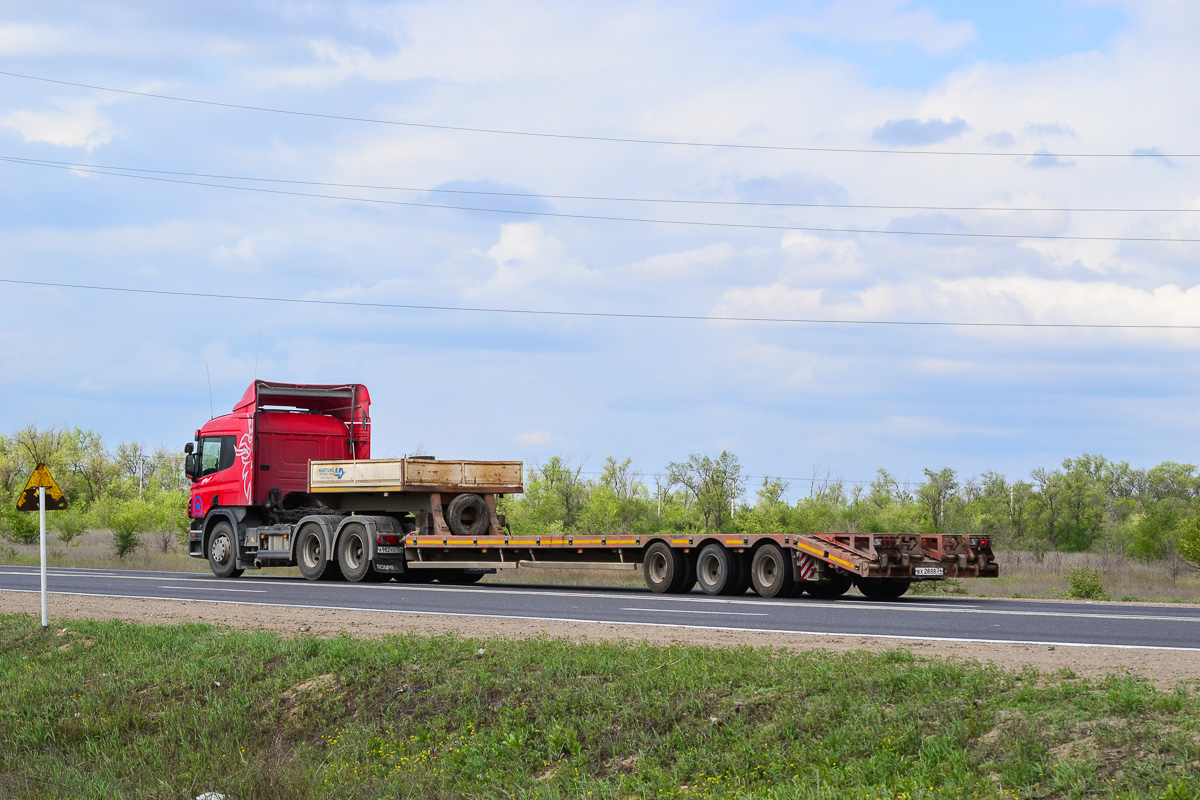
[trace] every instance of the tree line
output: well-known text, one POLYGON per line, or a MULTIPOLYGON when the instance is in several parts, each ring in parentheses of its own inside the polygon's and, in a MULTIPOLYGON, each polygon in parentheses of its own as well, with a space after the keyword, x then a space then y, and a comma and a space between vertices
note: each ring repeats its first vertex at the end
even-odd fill
MULTIPOLYGON (((527 536, 572 532, 606 535, 670 532, 783 533, 843 532, 950 533, 990 536, 996 548, 1028 550, 1039 556, 1051 551, 1122 553, 1143 560, 1164 560, 1177 572, 1200 562, 1200 473, 1195 465, 1165 462, 1148 470, 1089 454, 1065 459, 1058 467, 1034 469, 1027 478, 1012 480, 995 470, 965 479, 952 468, 925 469, 920 481, 901 481, 882 468, 867 485, 814 474, 800 500, 786 500, 792 487, 782 478, 766 477, 751 487, 736 455, 724 451, 716 456, 694 455, 649 475, 635 468, 631 459, 606 458, 598 475, 584 472, 585 463, 557 456, 528 468, 524 494, 502 499, 500 508, 515 531, 527 536)), ((69 545, 88 529, 112 530, 115 550, 122 557, 141 545, 147 533, 164 549, 186 537, 188 480, 182 473, 182 453, 160 446, 151 451, 138 443, 120 443, 113 449, 92 429, 26 427, 0 437, 0 536, 21 544, 37 541, 37 515, 15 511, 15 501, 36 464, 46 463, 70 501, 69 510, 48 515, 48 524, 62 543, 69 545)))
POLYGON ((767 477, 751 488, 736 456, 724 451, 715 458, 696 454, 648 477, 633 468, 631 461, 607 458, 598 477, 585 477, 583 466, 557 456, 528 470, 524 495, 503 499, 501 510, 520 533, 546 535, 576 531, 589 534, 651 534, 660 532, 795 533, 837 532, 952 533, 990 537, 996 549, 1022 549, 1043 557, 1049 551, 1122 553, 1140 560, 1166 560, 1175 574, 1200 561, 1200 476, 1195 465, 1166 462, 1146 470, 1091 454, 1065 459, 1059 467, 1034 469, 1027 479, 1011 480, 995 470, 964 479, 953 468, 925 469, 919 482, 900 481, 883 468, 865 485, 813 474, 807 495, 792 503, 785 499, 792 487, 784 479, 767 477))
POLYGON ((47 514, 47 526, 61 543, 69 546, 88 530, 111 530, 114 551, 122 558, 144 544, 144 535, 154 536, 161 549, 166 550, 187 534, 186 506, 189 482, 182 472, 182 454, 160 446, 152 451, 137 443, 119 443, 115 449, 107 447, 100 433, 79 428, 39 428, 31 425, 9 434, 0 433, 0 536, 15 543, 35 543, 39 535, 37 515, 15 510, 16 502, 36 464, 45 463, 69 502, 68 509, 47 514))

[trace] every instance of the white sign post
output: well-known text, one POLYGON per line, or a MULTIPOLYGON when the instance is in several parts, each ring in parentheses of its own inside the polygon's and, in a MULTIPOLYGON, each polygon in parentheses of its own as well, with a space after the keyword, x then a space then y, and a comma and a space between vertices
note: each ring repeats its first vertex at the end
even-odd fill
POLYGON ((40 583, 41 605, 41 623, 44 631, 48 629, 47 576, 47 546, 46 523, 46 487, 39 486, 40 548, 40 583))
POLYGON ((16 506, 18 510, 30 512, 38 510, 40 520, 40 583, 42 627, 44 631, 48 629, 47 577, 47 551, 46 510, 66 510, 67 500, 52 477, 44 464, 38 464, 18 499, 16 506), (37 490, 36 501, 33 489, 37 490))

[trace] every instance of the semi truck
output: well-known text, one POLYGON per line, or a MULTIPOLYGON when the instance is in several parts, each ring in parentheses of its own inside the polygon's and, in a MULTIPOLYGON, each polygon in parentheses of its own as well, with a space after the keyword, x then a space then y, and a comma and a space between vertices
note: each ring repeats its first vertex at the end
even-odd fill
POLYGON ((188 555, 207 560, 214 575, 233 579, 248 569, 281 566, 296 567, 307 580, 431 582, 466 585, 498 571, 534 568, 638 571, 654 593, 688 593, 697 586, 710 595, 736 595, 751 590, 764 597, 809 595, 818 598, 838 598, 855 585, 868 598, 888 600, 902 596, 914 582, 999 575, 989 537, 948 534, 663 532, 649 535, 560 533, 539 536, 512 529, 499 511, 498 498, 523 492, 523 464, 519 461, 438 460, 424 455, 371 459, 370 395, 362 384, 306 385, 254 380, 230 413, 210 419, 185 447, 185 472, 190 479, 188 555))

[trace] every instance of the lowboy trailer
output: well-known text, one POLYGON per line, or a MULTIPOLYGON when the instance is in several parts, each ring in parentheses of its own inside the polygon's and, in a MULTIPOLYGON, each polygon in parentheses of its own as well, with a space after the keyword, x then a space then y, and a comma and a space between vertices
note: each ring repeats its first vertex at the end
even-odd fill
POLYGON ((709 595, 736 595, 752 590, 764 597, 807 595, 834 599, 856 585, 866 597, 891 600, 904 594, 913 582, 999 575, 989 538, 949 534, 907 535, 868 533, 585 535, 531 536, 513 532, 497 509, 497 497, 523 491, 523 464, 515 461, 447 461, 428 458, 370 459, 369 396, 362 385, 312 386, 255 381, 231 414, 211 420, 188 448, 187 472, 193 481, 189 554, 208 560, 215 575, 233 578, 247 568, 297 565, 304 578, 415 582, 472 583, 488 573, 523 568, 640 571, 648 587, 656 593, 685 593, 698 586, 709 595))

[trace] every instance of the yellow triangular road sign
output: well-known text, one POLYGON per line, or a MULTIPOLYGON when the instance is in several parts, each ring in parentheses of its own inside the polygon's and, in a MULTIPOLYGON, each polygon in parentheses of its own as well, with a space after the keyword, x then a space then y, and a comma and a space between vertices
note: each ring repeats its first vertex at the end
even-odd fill
POLYGON ((38 464, 21 494, 17 503, 17 509, 24 511, 39 511, 38 487, 46 487, 46 510, 64 510, 67 506, 67 500, 44 464, 38 464))

